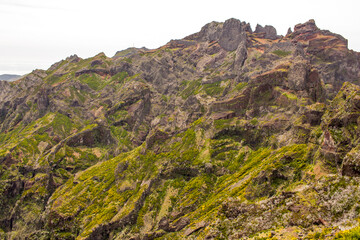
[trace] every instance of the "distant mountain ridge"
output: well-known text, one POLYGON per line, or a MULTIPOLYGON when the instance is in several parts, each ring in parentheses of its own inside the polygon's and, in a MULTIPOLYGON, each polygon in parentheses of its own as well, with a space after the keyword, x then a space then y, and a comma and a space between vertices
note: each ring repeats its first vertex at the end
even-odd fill
POLYGON ((5 81, 14 81, 19 79, 20 77, 21 79, 21 75, 11 74, 4 74, 0 75, 0 80, 5 81))

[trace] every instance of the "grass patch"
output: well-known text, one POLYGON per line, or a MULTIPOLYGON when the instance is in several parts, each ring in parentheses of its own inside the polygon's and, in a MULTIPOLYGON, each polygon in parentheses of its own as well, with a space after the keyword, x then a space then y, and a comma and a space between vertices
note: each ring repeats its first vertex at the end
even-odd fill
POLYGON ((79 80, 84 83, 88 85, 91 88, 96 91, 102 89, 105 85, 104 81, 96 74, 92 73, 90 74, 84 74, 79 77, 79 80))
POLYGON ((186 99, 192 95, 194 95, 198 93, 201 86, 201 79, 197 79, 199 80, 187 81, 183 81, 181 85, 184 86, 184 89, 180 94, 183 99, 186 99))
POLYGON ((290 51, 276 50, 272 52, 274 54, 280 57, 285 57, 291 54, 293 52, 290 51))
POLYGON ((221 86, 221 84, 223 82, 219 81, 221 82, 210 83, 212 84, 207 84, 203 85, 203 89, 207 95, 214 96, 218 95, 222 93, 223 93, 224 89, 225 88, 221 86))

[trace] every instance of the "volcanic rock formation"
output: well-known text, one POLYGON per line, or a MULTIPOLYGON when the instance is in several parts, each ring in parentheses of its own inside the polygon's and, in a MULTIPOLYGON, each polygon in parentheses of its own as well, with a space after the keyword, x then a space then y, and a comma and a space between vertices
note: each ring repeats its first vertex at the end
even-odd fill
POLYGON ((360 207, 359 179, 360 175, 359 145, 360 105, 360 54, 348 49, 347 40, 341 36, 318 28, 313 20, 297 25, 284 36, 278 36, 275 27, 257 25, 254 32, 248 23, 235 19, 229 19, 223 23, 213 22, 205 25, 199 32, 178 40, 173 40, 158 49, 132 48, 117 52, 111 59, 102 53, 86 60, 74 55, 54 64, 47 70, 36 70, 14 82, 0 82, 0 238, 5 239, 243 239, 253 237, 259 239, 324 238, 350 238, 358 234, 358 214, 360 207))

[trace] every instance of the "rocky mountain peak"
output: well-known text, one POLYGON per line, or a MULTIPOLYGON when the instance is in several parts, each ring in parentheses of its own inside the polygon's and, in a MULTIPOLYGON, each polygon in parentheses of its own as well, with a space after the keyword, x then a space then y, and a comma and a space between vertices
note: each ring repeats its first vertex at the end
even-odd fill
POLYGON ((254 32, 255 33, 259 35, 257 36, 267 39, 271 39, 273 40, 278 39, 281 37, 277 35, 277 31, 276 30, 273 26, 267 25, 264 27, 260 26, 262 25, 257 24, 256 28, 254 32))
POLYGON ((301 32, 316 31, 320 29, 316 26, 315 21, 316 20, 311 19, 306 22, 302 24, 299 24, 295 25, 294 30, 294 32, 301 32))
POLYGON ((74 63, 78 62, 82 59, 75 54, 73 55, 72 55, 66 58, 65 60, 69 62, 74 63))
POLYGON ((201 31, 197 33, 184 38, 184 40, 209 41, 210 42, 214 41, 218 41, 221 47, 227 51, 231 51, 236 50, 240 42, 246 39, 246 32, 252 32, 250 25, 237 19, 232 18, 227 20, 223 23, 216 22, 212 22, 202 27, 201 31))
POLYGON ((240 20, 235 19, 231 18, 233 19, 226 20, 224 23, 219 40, 219 43, 221 47, 228 51, 231 51, 236 50, 239 45, 240 41, 246 41, 246 34, 243 28, 243 26, 240 20))
POLYGON ((201 28, 200 32, 196 33, 193 34, 184 38, 186 40, 206 41, 214 41, 219 39, 221 32, 223 24, 223 23, 213 21, 205 25, 201 28))

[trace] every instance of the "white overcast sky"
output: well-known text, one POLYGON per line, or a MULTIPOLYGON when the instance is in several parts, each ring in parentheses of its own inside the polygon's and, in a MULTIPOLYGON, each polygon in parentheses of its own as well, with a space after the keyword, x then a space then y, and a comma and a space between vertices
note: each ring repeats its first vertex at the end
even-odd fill
POLYGON ((74 54, 84 58, 91 57, 103 51, 109 57, 114 55, 116 51, 135 46, 139 47, 156 48, 167 43, 170 39, 179 39, 199 31, 204 24, 213 21, 224 21, 230 18, 236 18, 250 23, 254 31, 257 23, 263 25, 273 25, 281 35, 285 35, 289 27, 293 28, 295 24, 304 22, 310 19, 315 19, 317 26, 322 29, 327 29, 343 36, 348 39, 350 49, 360 51, 360 0, 354 0, 303 0, 299 1, 281 0, 259 0, 255 1, 229 0, 184 0, 180 1, 150 0, 101 0, 0 0, 0 74, 10 73, 19 74, 25 74, 37 68, 46 69, 53 63, 74 54))

